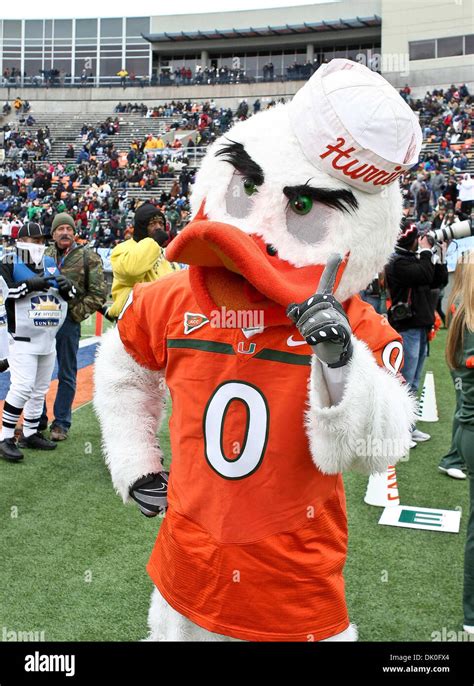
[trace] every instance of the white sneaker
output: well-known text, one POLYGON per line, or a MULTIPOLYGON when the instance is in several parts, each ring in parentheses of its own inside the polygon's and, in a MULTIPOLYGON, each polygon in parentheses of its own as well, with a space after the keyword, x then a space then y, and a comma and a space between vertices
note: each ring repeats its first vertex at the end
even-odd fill
POLYGON ((463 629, 466 633, 470 634, 474 634, 474 626, 464 625, 463 624, 463 629))
POLYGON ((428 434, 421 431, 417 429, 416 429, 412 432, 411 436, 413 441, 418 442, 424 442, 430 440, 431 436, 431 435, 428 434))
POLYGON ((413 440, 411 440, 410 445, 410 449, 413 449, 417 447, 417 443, 413 440))
POLYGON ((443 473, 444 473, 452 478, 460 480, 464 480, 468 477, 466 475, 461 469, 457 468, 449 468, 447 469, 442 467, 438 467, 439 471, 443 473))

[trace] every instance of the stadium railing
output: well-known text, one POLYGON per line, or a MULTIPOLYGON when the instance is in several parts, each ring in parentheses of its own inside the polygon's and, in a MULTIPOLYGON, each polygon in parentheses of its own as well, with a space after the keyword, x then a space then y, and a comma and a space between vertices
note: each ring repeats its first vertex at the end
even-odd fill
POLYGON ((11 78, 0 77, 0 87, 7 88, 73 88, 96 87, 117 87, 128 88, 135 87, 184 86, 191 85, 195 86, 212 85, 239 85, 239 84, 280 82, 309 79, 313 72, 275 73, 271 78, 244 72, 238 74, 216 75, 197 74, 190 79, 181 78, 165 72, 153 77, 145 76, 139 76, 122 78, 117 76, 108 76, 98 77, 90 75, 86 77, 76 76, 57 76, 53 77, 35 76, 18 76, 11 78))

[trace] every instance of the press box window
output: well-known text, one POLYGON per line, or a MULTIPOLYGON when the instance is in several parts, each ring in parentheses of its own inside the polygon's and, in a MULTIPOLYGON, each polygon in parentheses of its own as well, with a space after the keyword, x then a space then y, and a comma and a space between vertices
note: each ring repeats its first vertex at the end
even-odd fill
POLYGON ((437 40, 437 54, 438 58, 462 55, 463 53, 463 36, 456 36, 454 37, 441 38, 437 40))
POLYGON ((432 59, 436 57, 436 40, 427 40, 425 41, 418 41, 409 43, 409 55, 410 61, 420 60, 425 59, 432 59))

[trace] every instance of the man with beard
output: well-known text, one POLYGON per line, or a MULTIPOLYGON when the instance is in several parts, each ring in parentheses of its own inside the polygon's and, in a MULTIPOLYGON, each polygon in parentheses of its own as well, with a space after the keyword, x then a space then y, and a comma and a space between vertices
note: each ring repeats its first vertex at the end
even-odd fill
MULTIPOLYGON (((106 283, 104 278, 101 259, 95 252, 75 242, 75 225, 72 216, 64 212, 54 217, 51 227, 51 233, 54 244, 48 248, 46 254, 53 258, 59 271, 74 283, 77 293, 69 308, 65 321, 57 336, 56 343, 58 366, 58 388, 54 406, 54 417, 51 427, 51 440, 56 441, 66 440, 71 424, 71 412, 76 389, 77 365, 77 354, 81 332, 81 322, 104 305, 106 298, 106 283)), ((48 419, 45 411, 42 418, 42 426, 47 426, 48 419)))
POLYGON ((163 246, 168 242, 169 236, 166 230, 166 219, 162 212, 150 202, 146 202, 135 211, 134 223, 133 240, 126 241, 117 245, 112 252, 111 261, 113 273, 112 296, 114 302, 107 311, 106 316, 113 319, 117 318, 122 310, 130 292, 135 284, 154 281, 176 270, 177 266, 167 261, 164 256, 163 246))

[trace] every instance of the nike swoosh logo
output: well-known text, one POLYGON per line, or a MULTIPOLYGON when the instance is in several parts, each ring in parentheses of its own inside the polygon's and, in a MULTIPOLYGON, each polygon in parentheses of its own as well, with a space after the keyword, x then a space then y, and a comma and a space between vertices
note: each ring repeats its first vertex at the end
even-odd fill
POLYGON ((140 488, 137 490, 141 493, 152 493, 154 494, 160 491, 165 491, 167 488, 167 484, 163 484, 158 487, 154 489, 146 489, 140 488))
POLYGON ((289 336, 287 340, 287 345, 290 347, 294 347, 302 345, 307 345, 306 341, 302 340, 301 341, 293 340, 293 336, 289 336))

